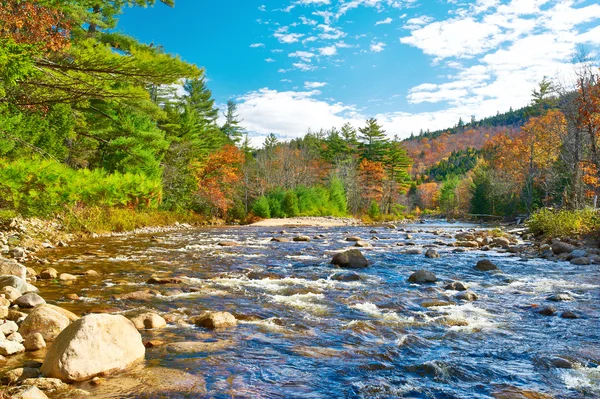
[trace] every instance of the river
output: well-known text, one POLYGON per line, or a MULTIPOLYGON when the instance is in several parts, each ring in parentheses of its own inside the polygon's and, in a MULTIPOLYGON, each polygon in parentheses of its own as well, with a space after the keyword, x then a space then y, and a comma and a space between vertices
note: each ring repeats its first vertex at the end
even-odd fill
POLYGON ((166 342, 199 341, 208 343, 206 351, 186 353, 172 352, 165 345, 147 349, 145 367, 134 377, 127 373, 110 378, 101 386, 80 385, 99 398, 152 397, 184 398, 199 396, 190 388, 171 388, 167 370, 177 370, 204 379, 209 396, 216 398, 487 398, 508 386, 546 393, 557 398, 600 397, 600 277, 598 265, 580 266, 538 259, 524 260, 510 253, 474 251, 453 254, 452 238, 439 236, 440 231, 451 233, 474 226, 432 222, 422 225, 402 226, 414 236, 408 241, 405 231, 367 227, 349 227, 288 229, 287 238, 299 234, 317 238, 307 242, 272 243, 270 238, 281 235, 274 228, 258 227, 205 228, 160 234, 154 240, 147 235, 96 238, 42 253, 59 272, 78 273, 92 269, 102 274, 100 279, 80 278, 69 286, 55 281, 39 281, 40 294, 48 301, 79 314, 102 311, 121 313, 150 309, 164 315, 170 323, 164 329, 141 332, 145 341, 153 339, 166 342), (372 264, 358 271, 361 281, 345 282, 330 279, 339 270, 328 264, 335 253, 352 245, 344 239, 349 235, 362 237, 374 245, 361 250, 372 264), (239 318, 238 327, 210 332, 187 323, 190 317, 206 310, 225 310, 239 318), (454 280, 465 281, 479 298, 472 303, 454 299, 457 292, 443 289, 447 282, 454 280), (403 253, 408 247, 395 245, 409 241, 420 247, 437 242, 438 260, 403 253), (539 315, 531 305, 551 305, 560 311, 569 309, 582 317, 574 320, 539 315), (161 395, 145 393, 130 379, 140 380, 154 372, 162 385, 161 395), (406 279, 419 268, 433 271, 440 281, 430 285, 411 285, 406 279), (148 300, 116 300, 114 295, 146 289, 160 290, 161 294, 148 300), (183 278, 183 283, 170 286, 151 286, 145 283, 152 275, 183 278), (503 272, 486 274, 473 268, 482 257, 493 260, 503 272), (548 295, 569 292, 574 301, 554 303, 547 300, 548 295), (454 305, 424 308, 423 303, 433 301, 454 301, 454 305), (575 368, 555 368, 555 358, 567 359, 575 368), (218 247, 220 241, 237 241, 240 246, 218 247), (65 300, 67 293, 79 294, 80 300, 65 300))

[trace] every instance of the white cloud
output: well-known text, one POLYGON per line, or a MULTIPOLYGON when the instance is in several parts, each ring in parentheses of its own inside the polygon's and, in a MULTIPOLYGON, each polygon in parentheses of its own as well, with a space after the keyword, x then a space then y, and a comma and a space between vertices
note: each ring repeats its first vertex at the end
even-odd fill
POLYGON ((297 58, 301 58, 302 60, 306 62, 310 62, 313 56, 314 58, 315 54, 311 52, 301 51, 296 51, 296 52, 288 54, 289 57, 297 58))
POLYGON ((324 19, 324 23, 329 26, 331 19, 334 15, 332 12, 328 11, 317 11, 312 13, 313 15, 321 17, 324 19))
POLYGON ((252 48, 258 48, 265 47, 265 44, 261 43, 254 43, 249 46, 252 48))
POLYGON ((375 53, 381 52, 383 51, 386 45, 385 43, 381 42, 376 42, 378 43, 372 43, 370 46, 370 50, 373 52, 377 52, 375 53))
POLYGON ((393 22, 392 18, 389 17, 383 20, 375 22, 375 26, 385 24, 391 24, 392 20, 393 22))
POLYGON ((258 10, 261 11, 266 12, 266 5, 262 5, 258 7, 258 10))
POLYGON ((309 71, 317 69, 317 67, 310 64, 300 62, 298 63, 293 63, 293 67, 302 71, 309 71))
POLYGON ((289 44, 297 42, 304 36, 304 34, 296 33, 290 33, 288 32, 289 28, 286 26, 277 29, 273 36, 278 39, 279 42, 282 43, 289 44))
POLYGON ((321 48, 319 50, 320 55, 325 56, 332 56, 336 54, 337 53, 337 49, 335 45, 331 45, 333 46, 329 46, 321 48))
POLYGON ((271 63, 276 62, 276 60, 272 58, 266 58, 265 60, 266 62, 271 63))
POLYGON ((325 82, 311 82, 307 81, 305 82, 304 83, 304 87, 307 89, 317 89, 325 86, 328 84, 325 82))
POLYGON ((297 0, 298 5, 299 4, 306 5, 314 4, 321 5, 325 5, 330 4, 330 0, 297 0))

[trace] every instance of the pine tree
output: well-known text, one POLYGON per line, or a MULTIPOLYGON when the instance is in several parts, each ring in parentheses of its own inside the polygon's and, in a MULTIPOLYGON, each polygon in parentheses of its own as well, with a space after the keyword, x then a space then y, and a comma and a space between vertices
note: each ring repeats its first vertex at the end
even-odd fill
POLYGON ((385 130, 383 130, 381 125, 378 124, 376 118, 371 118, 366 121, 367 125, 363 128, 359 128, 361 144, 361 148, 362 158, 370 161, 379 162, 383 161, 388 144, 388 140, 385 134, 385 130))
POLYGON ((236 114, 237 108, 237 104, 232 100, 228 100, 227 105, 227 111, 223 114, 226 119, 224 124, 221 129, 230 141, 237 145, 242 140, 244 129, 240 126, 241 120, 238 120, 239 116, 236 114))

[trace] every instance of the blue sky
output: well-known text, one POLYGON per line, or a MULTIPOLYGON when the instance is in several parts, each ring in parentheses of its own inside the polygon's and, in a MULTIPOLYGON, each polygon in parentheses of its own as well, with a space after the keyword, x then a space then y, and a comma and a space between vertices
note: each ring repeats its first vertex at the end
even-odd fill
POLYGON ((600 46, 600 4, 592 0, 280 0, 263 1, 243 0, 220 1, 178 0, 174 9, 159 4, 149 9, 128 9, 120 19, 119 29, 145 42, 163 45, 167 51, 205 68, 217 104, 224 104, 230 97, 238 102, 243 123, 257 144, 271 131, 283 139, 301 136, 309 129, 340 127, 346 120, 360 127, 366 118, 377 117, 390 135, 407 136, 422 129, 438 129, 455 125, 460 117, 467 120, 474 114, 478 119, 528 104, 531 91, 545 75, 567 84, 574 71, 572 58, 582 46, 597 57, 600 46))

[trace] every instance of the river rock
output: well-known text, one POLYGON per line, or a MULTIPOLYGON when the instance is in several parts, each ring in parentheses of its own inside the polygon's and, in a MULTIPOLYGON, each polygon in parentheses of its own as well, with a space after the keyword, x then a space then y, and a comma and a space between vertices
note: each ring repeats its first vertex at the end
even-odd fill
POLYGON ((569 311, 565 311, 561 313, 560 317, 564 319, 576 319, 580 318, 578 315, 573 312, 569 311))
POLYGON ((464 232, 462 233, 458 233, 455 235, 455 239, 457 240, 466 241, 471 241, 475 239, 475 236, 471 233, 464 232))
POLYGON ((575 250, 575 246, 572 245, 561 241, 553 241, 552 247, 552 251, 557 255, 565 253, 571 253, 575 250))
POLYGON ((573 369, 574 367, 573 363, 566 359, 558 357, 555 357, 550 359, 550 363, 553 367, 563 369, 573 369))
POLYGON ((350 236, 346 238, 345 241, 350 242, 357 242, 362 241, 360 237, 356 236, 350 236))
POLYGON ((586 257, 579 257, 581 258, 577 258, 570 260, 570 263, 574 265, 590 265, 591 263, 590 259, 586 257))
POLYGON ((36 333, 40 333, 43 337, 45 341, 52 341, 72 322, 79 319, 76 315, 66 310, 56 306, 48 304, 36 306, 20 325, 19 332, 26 338, 30 335, 36 333))
POLYGON ((9 335, 6 336, 6 339, 10 341, 15 342, 22 344, 24 343, 24 340, 20 333, 16 332, 14 332, 9 335))
POLYGON ((547 300, 557 302, 568 301, 572 301, 573 299, 574 298, 570 295, 566 293, 556 293, 558 294, 554 294, 546 298, 547 300))
POLYGON ((567 261, 572 261, 570 260, 578 258, 587 257, 588 256, 588 252, 586 250, 580 249, 576 249, 571 252, 570 252, 566 258, 567 261))
POLYGON ((156 329, 164 327, 167 324, 164 318, 157 314, 152 312, 148 312, 139 314, 130 318, 135 327, 139 330, 148 329, 156 329))
POLYGON ((8 320, 1 320, 0 323, 0 332, 6 336, 7 336, 17 331, 18 331, 19 327, 16 323, 16 322, 8 320))
POLYGON ((553 316, 556 314, 556 310, 554 307, 550 306, 546 306, 537 311, 538 314, 545 316, 553 316))
POLYGON ((237 325, 237 321, 234 316, 230 313, 226 312, 211 312, 204 315, 202 315, 194 319, 194 324, 198 326, 207 328, 212 329, 233 327, 237 325))
POLYGON ((59 280, 62 281, 73 281, 77 279, 77 276, 67 273, 61 273, 59 276, 59 280))
POLYGON ((411 283, 421 284, 430 283, 434 283, 438 280, 435 274, 429 271, 425 270, 418 270, 418 271, 412 274, 407 280, 411 283))
POLYGON ((483 260, 478 261, 475 267, 476 270, 487 272, 487 271, 491 271, 498 270, 498 268, 494 263, 487 259, 483 259, 483 260))
POLYGON ((47 303, 42 297, 35 293, 29 293, 18 298, 13 302, 21 308, 33 308, 39 305, 47 303))
POLYGON ((364 268, 368 266, 368 261, 361 252, 357 249, 351 249, 346 251, 338 253, 332 258, 331 264, 341 267, 346 268, 364 268))
POLYGON ((346 282, 359 281, 361 280, 361 276, 356 273, 352 272, 341 272, 335 274, 331 276, 331 280, 346 282))
POLYGON ((421 306, 426 308, 439 307, 453 306, 456 305, 454 302, 448 301, 430 300, 432 301, 426 301, 421 303, 421 306))
POLYGON ((357 247, 365 248, 372 247, 372 244, 369 243, 365 241, 357 241, 354 246, 357 247))
POLYGON ((30 335, 25 339, 24 344, 26 351, 36 351, 38 350, 46 347, 46 343, 41 333, 35 333, 30 335))
POLYGON ((493 244, 502 247, 509 246, 511 242, 510 241, 508 238, 504 237, 494 237, 493 240, 493 244))
POLYGON ((2 378, 2 382, 7 385, 16 383, 23 380, 30 378, 37 378, 40 376, 40 372, 39 368, 23 367, 13 369, 5 373, 2 378))
POLYGON ((436 250, 432 249, 428 249, 425 254, 425 257, 430 258, 440 258, 440 255, 436 250))
POLYGON ((82 381, 90 379, 97 375, 124 369, 145 357, 145 349, 140 334, 131 321, 120 315, 92 314, 75 321, 61 332, 54 342, 49 348, 41 369, 42 373, 48 377, 59 378, 64 381, 82 381))
POLYGON ((0 307, 7 307, 11 306, 11 301, 7 299, 4 297, 0 296, 0 307))
POLYGON ((478 242, 474 241, 459 241, 455 243, 457 246, 467 248, 477 248, 481 245, 478 242))
POLYGON ((1 306, 0 309, 0 319, 4 319, 8 317, 10 311, 8 307, 6 306, 1 306))
POLYGON ((26 386, 32 386, 44 391, 51 393, 62 391, 69 389, 69 385, 64 383, 60 379, 56 378, 34 378, 30 379, 22 380, 21 385, 26 386))
POLYGON ((236 242, 230 241, 223 241, 218 243, 218 246, 225 247, 235 247, 240 245, 236 242))
POLYGON ((312 239, 308 236, 297 236, 293 238, 294 243, 295 242, 310 242, 311 240, 312 239))
POLYGON ((19 247, 14 247, 8 251, 8 256, 12 258, 19 259, 25 258, 26 254, 25 250, 23 248, 19 247))
POLYGON ((159 277, 153 276, 145 283, 150 284, 156 284, 160 285, 171 284, 178 284, 182 283, 182 279, 181 278, 171 277, 159 277))
POLYGON ((4 356, 8 356, 23 352, 25 351, 25 349, 23 345, 17 342, 15 342, 7 340, 0 340, 0 355, 4 356))
POLYGON ((0 275, 13 275, 25 280, 27 275, 27 269, 22 265, 16 261, 11 259, 7 259, 0 257, 0 275))
POLYGON ((550 396, 535 391, 527 390, 522 389, 510 386, 505 386, 499 387, 491 394, 494 399, 554 399, 550 396))
POLYGON ((157 294, 153 291, 148 289, 146 290, 136 291, 128 293, 118 294, 117 294, 112 297, 118 300, 148 300, 154 297, 157 294))
POLYGON ((42 391, 38 388, 34 386, 19 386, 11 388, 6 391, 10 398, 15 399, 48 399, 48 396, 42 391))
POLYGON ((280 237, 276 237, 271 239, 272 242, 287 243, 291 242, 292 241, 288 238, 280 237))
POLYGON ((468 285, 467 285, 464 283, 459 281, 455 281, 448 284, 443 288, 446 290, 465 291, 468 289, 468 285))
POLYGON ((10 275, 11 276, 0 276, 0 289, 6 287, 12 287, 18 290, 21 294, 25 294, 29 292, 38 292, 38 289, 19 277, 10 275))
POLYGON ((57 279, 58 277, 58 273, 56 269, 50 267, 41 271, 39 275, 40 279, 57 279))
POLYGON ((96 270, 89 269, 84 272, 84 275, 87 277, 93 278, 97 278, 101 276, 99 272, 95 271, 96 270))
POLYGON ((22 296, 21 292, 17 289, 11 286, 7 286, 0 289, 0 294, 3 294, 7 300, 8 299, 11 303, 12 302, 21 296, 22 296))
POLYGON ((475 293, 468 291, 463 291, 465 292, 461 292, 456 295, 455 298, 459 300, 470 301, 475 301, 479 298, 478 297, 475 293))
MULTIPOLYGON (((12 309, 8 309, 8 314, 4 317, 8 320, 14 321, 18 323, 22 322, 28 315, 28 314, 15 309, 10 308, 12 309)), ((1 314, 1 309, 0 312, 1 314)))
POLYGON ((418 255, 422 254, 422 250, 417 248, 412 248, 407 250, 403 253, 410 255, 418 255))

